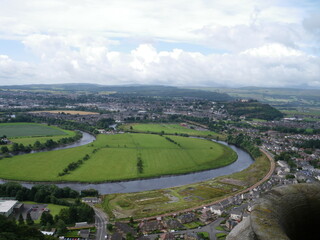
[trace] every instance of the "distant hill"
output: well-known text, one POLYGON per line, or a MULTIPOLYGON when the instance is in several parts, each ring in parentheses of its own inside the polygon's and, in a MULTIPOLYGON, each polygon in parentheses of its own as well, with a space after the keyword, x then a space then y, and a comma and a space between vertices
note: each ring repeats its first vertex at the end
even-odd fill
POLYGON ((255 99, 261 102, 267 103, 278 108, 283 109, 287 108, 304 107, 320 107, 320 89, 308 89, 286 88, 271 88, 249 87, 245 87, 241 88, 194 88, 197 89, 222 93, 226 93, 231 96, 235 98, 246 99, 255 99))
POLYGON ((220 93, 212 91, 201 90, 195 89, 187 89, 175 87, 167 86, 148 86, 144 85, 124 86, 109 86, 93 84, 35 84, 33 85, 24 85, 4 86, 0 87, 2 89, 8 89, 36 91, 47 90, 45 91, 79 92, 109 92, 115 96, 130 96, 161 97, 184 97, 205 99, 213 101, 229 101, 233 99, 232 97, 225 93, 220 93))
POLYGON ((229 114, 240 117, 240 116, 244 116, 247 118, 254 118, 268 120, 273 120, 281 118, 284 116, 281 112, 268 104, 264 104, 256 101, 240 102, 242 101, 236 101, 234 102, 228 102, 224 105, 229 114))

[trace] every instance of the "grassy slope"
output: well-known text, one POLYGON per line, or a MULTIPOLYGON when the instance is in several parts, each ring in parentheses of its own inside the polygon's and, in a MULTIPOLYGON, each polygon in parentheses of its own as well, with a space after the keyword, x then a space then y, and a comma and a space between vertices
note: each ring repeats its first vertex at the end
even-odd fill
POLYGON ((7 169, 0 172, 0 178, 21 180, 42 181, 81 181, 85 182, 115 180, 149 177, 159 176, 166 174, 179 174, 224 166, 232 162, 236 159, 236 154, 230 149, 224 146, 210 141, 198 139, 173 136, 169 137, 179 143, 181 147, 174 144, 159 135, 141 134, 120 134, 118 135, 99 135, 96 141, 91 144, 77 148, 31 154, 22 155, 7 159, 0 160, 0 169, 7 169), (83 158, 85 154, 89 154, 91 158, 77 169, 69 174, 62 177, 58 177, 58 173, 62 171, 68 164, 83 158), (144 173, 138 173, 136 163, 137 165, 137 156, 141 156, 144 164, 144 173), (96 153, 92 152, 97 149, 96 153))
POLYGON ((125 130, 130 131, 130 126, 132 126, 132 131, 143 132, 150 132, 161 133, 162 131, 166 134, 176 134, 174 133, 182 134, 186 134, 194 136, 215 136, 220 135, 216 133, 211 131, 199 131, 182 126, 178 124, 126 124, 121 127, 125 130))

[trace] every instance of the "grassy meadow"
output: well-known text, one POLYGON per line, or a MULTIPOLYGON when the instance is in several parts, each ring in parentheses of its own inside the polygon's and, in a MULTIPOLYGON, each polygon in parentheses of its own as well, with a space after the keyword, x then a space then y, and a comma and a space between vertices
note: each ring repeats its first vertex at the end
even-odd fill
POLYGON ((67 133, 63 130, 59 128, 42 124, 30 123, 2 123, 4 124, 0 124, 0 136, 6 135, 8 138, 17 137, 33 137, 38 136, 36 137, 46 136, 63 135, 67 135, 67 133))
POLYGON ((198 136, 205 137, 209 136, 216 137, 220 135, 216 133, 208 130, 205 130, 201 131, 194 129, 190 128, 188 125, 174 124, 142 124, 138 123, 140 124, 126 124, 121 126, 123 130, 128 131, 140 132, 159 133, 163 132, 165 134, 187 134, 191 136, 198 136))
POLYGON ((107 135, 98 135, 96 141, 87 145, 75 148, 31 154, 20 155, 0 160, 0 169, 7 169, 0 172, 0 178, 6 179, 32 181, 65 181, 96 182, 153 177, 172 174, 179 174, 221 167, 229 164, 236 160, 236 153, 226 146, 206 140, 176 136, 169 136, 174 143, 166 139, 165 135, 163 136, 151 134, 141 134, 125 133, 127 134, 107 135), (63 176, 58 176, 69 164, 83 158, 87 153, 90 159, 81 164, 78 168, 63 176), (143 171, 139 172, 137 166, 137 160, 139 156, 142 160, 143 164, 143 171))
POLYGON ((76 132, 62 129, 55 126, 49 126, 44 124, 30 123, 4 123, 0 125, 0 136, 6 135, 12 142, 25 145, 33 145, 37 141, 44 144, 47 140, 52 139, 53 141, 57 141, 62 138, 75 136, 76 132))

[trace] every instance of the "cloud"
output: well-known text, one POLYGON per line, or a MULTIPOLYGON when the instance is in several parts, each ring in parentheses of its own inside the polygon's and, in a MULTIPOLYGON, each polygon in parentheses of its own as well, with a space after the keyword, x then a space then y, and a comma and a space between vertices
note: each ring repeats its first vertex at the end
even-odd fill
POLYGON ((10 84, 34 83, 91 82, 103 84, 157 84, 187 86, 227 86, 231 87, 250 86, 281 87, 296 86, 319 87, 320 65, 319 57, 306 54, 301 51, 279 44, 267 44, 257 48, 248 49, 239 53, 219 54, 211 54, 207 55, 196 52, 188 52, 181 49, 174 49, 170 51, 159 51, 151 44, 142 44, 128 53, 108 50, 108 40, 101 40, 94 44, 89 40, 78 41, 81 37, 54 36, 44 35, 29 36, 23 43, 42 59, 39 63, 29 63, 15 62, 7 56, 0 56, 0 84, 9 84, 7 79, 11 78, 10 84))
POLYGON ((320 54, 319 39, 319 18, 316 10, 320 6, 314 1, 276 1, 232 0, 228 1, 208 0, 199 1, 167 0, 154 1, 136 0, 95 0, 87 1, 59 0, 42 1, 36 0, 12 0, 3 2, 0 9, 0 39, 12 39, 22 42, 29 54, 38 61, 15 61, 15 56, 6 56, 0 52, 0 84, 83 82, 90 82, 104 84, 129 84, 134 83, 149 84, 221 86, 308 86, 319 87, 319 58, 320 54), (192 51, 187 46, 199 46, 198 51, 192 51), (170 42, 170 48, 160 47, 170 42), (168 51, 158 51, 164 48, 168 51))

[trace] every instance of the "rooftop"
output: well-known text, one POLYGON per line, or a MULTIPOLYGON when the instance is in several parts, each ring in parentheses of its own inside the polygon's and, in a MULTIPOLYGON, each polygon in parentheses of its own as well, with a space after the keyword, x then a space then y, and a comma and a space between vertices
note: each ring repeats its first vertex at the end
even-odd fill
POLYGON ((15 200, 0 200, 0 213, 5 213, 7 212, 19 202, 15 200))

